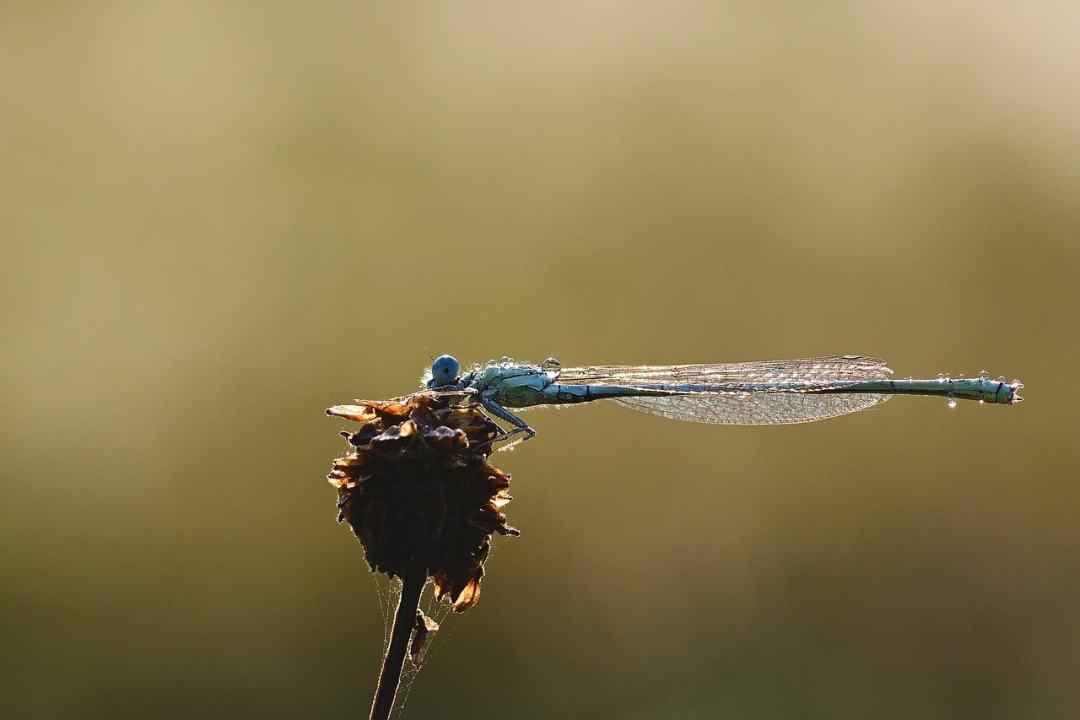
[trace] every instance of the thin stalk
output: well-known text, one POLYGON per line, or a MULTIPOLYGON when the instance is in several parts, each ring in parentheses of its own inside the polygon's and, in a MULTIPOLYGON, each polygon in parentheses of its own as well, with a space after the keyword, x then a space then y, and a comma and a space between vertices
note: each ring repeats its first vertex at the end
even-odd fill
POLYGON ((391 713, 398 688, 402 669, 414 625, 421 595, 427 579, 426 570, 422 567, 412 567, 402 581, 402 587, 390 639, 384 659, 376 692, 368 720, 387 720, 391 713))

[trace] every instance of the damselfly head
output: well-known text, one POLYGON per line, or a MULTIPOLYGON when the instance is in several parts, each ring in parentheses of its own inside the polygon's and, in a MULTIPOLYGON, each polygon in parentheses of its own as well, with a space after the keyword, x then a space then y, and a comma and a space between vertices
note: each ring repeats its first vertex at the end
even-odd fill
POLYGON ((431 367, 432 379, 432 387, 439 387, 452 384, 457 380, 460 370, 460 365, 457 359, 450 355, 442 355, 434 360, 431 367))

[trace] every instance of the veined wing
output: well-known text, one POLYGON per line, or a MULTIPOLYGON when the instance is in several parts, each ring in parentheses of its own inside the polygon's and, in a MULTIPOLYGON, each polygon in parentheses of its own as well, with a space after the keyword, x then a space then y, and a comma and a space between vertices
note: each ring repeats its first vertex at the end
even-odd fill
POLYGON ((863 393, 843 394, 785 393, 747 393, 698 394, 661 397, 638 397, 616 398, 615 402, 640 411, 670 419, 715 424, 748 425, 764 425, 804 423, 847 414, 867 409, 888 400, 891 395, 863 393))
POLYGON ((775 361, 689 365, 647 366, 597 366, 561 369, 558 383, 581 385, 607 385, 651 391, 666 390, 673 394, 662 396, 653 395, 615 398, 616 402, 640 411, 672 419, 709 423, 753 425, 803 423, 863 410, 887 400, 889 395, 865 393, 835 394, 822 391, 839 389, 867 381, 887 379, 891 372, 883 360, 860 356, 831 356, 816 358, 775 361))
POLYGON ((557 382, 568 384, 604 384, 626 386, 666 384, 693 384, 712 385, 774 383, 790 382, 833 387, 839 382, 857 383, 872 380, 886 379, 892 372, 881 359, 862 356, 845 355, 789 360, 710 364, 670 365, 606 365, 570 368, 561 368, 557 382))

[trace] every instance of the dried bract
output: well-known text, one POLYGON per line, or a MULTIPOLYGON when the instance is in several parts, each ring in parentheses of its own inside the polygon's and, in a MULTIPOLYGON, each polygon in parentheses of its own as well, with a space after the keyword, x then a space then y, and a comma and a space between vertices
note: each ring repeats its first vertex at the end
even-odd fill
POLYGON ((415 668, 421 667, 425 654, 429 635, 439 630, 439 626, 437 622, 424 614, 421 610, 417 608, 415 619, 412 638, 410 645, 409 656, 415 668))
POLYGON ((508 525, 500 509, 509 502, 509 475, 487 461, 494 441, 502 431, 476 407, 453 405, 447 398, 424 392, 389 401, 363 401, 327 409, 328 414, 363 423, 355 433, 344 433, 352 447, 350 453, 336 460, 327 479, 338 489, 339 521, 347 521, 362 544, 370 569, 403 579, 410 568, 422 567, 434 581, 437 599, 450 598, 454 610, 461 613, 477 601, 492 533, 518 536, 518 531, 508 525))

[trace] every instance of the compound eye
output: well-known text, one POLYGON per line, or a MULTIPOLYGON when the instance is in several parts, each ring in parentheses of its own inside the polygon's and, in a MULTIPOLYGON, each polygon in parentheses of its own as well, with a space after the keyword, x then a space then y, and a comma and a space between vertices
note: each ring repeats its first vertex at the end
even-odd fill
POLYGON ((437 387, 452 384, 457 380, 460 368, 459 362, 452 356, 448 355, 442 355, 433 361, 432 366, 432 378, 434 386, 437 387))

